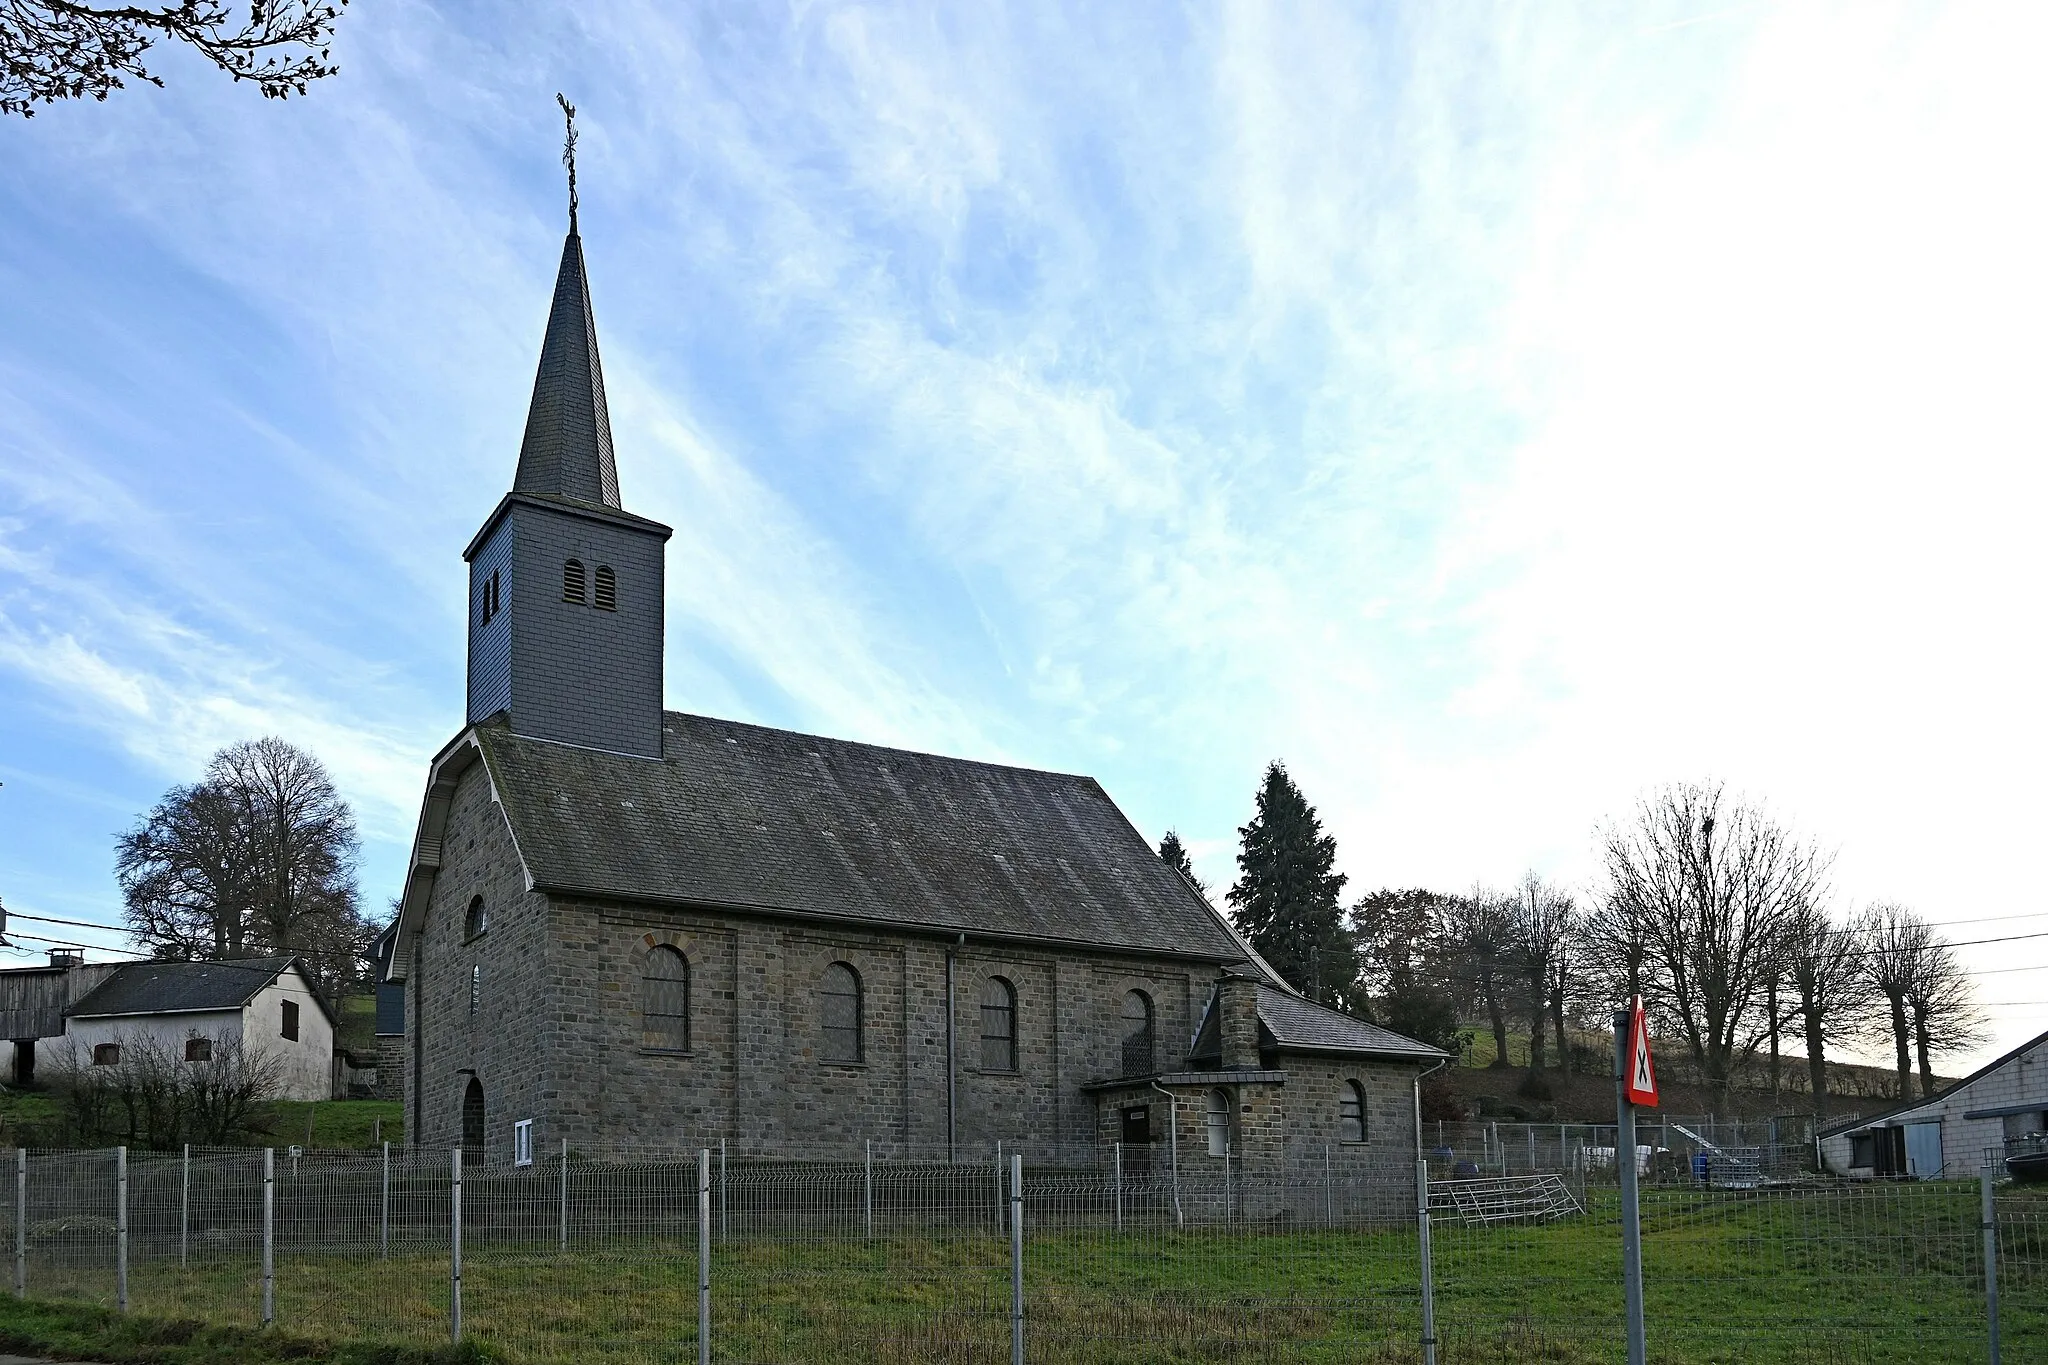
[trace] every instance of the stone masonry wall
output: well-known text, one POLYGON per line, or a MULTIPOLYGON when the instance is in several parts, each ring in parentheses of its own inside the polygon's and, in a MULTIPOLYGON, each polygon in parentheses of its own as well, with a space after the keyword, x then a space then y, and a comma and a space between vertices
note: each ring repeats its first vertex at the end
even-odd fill
POLYGON ((547 1085, 548 1029, 534 1006, 543 997, 548 979, 548 913, 546 897, 526 891, 522 867, 481 761, 461 776, 454 795, 443 843, 443 860, 424 919, 417 957, 408 980, 406 1062, 403 1067, 408 1141, 431 1147, 451 1147, 461 1140, 462 1101, 472 1074, 482 1083, 486 1111, 485 1157, 509 1160, 513 1121, 540 1114, 547 1085), (464 934, 468 905, 480 894, 488 911, 486 932, 472 939, 464 934), (470 1007, 471 968, 480 968, 475 1010, 470 1007))

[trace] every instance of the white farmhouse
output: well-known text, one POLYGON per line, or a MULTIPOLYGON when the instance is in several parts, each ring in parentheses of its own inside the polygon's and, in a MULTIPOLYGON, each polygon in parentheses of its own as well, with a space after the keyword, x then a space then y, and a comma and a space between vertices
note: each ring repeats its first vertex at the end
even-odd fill
POLYGON ((214 1052, 235 1040, 249 1057, 266 1053, 279 1061, 280 1099, 325 1100, 331 1096, 335 1018, 294 956, 276 956, 228 961, 135 963, 121 966, 66 1009, 65 1034, 79 1066, 120 1064, 123 1051, 151 1042, 171 1058, 194 1062, 211 1060, 214 1052))
POLYGON ((1822 1162, 1829 1171, 1853 1177, 1973 1178, 1984 1165, 2000 1166, 2009 1141, 2016 1146, 2048 1129, 2048 1033, 2043 1033, 1930 1097, 1904 1103, 1876 1115, 1843 1121, 1821 1131, 1819 1141, 1822 1162))

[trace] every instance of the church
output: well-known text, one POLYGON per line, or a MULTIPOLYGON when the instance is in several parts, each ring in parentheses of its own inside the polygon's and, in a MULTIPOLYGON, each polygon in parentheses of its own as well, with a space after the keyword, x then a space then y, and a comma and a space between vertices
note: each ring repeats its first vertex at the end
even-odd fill
POLYGON ((724 1145, 734 1156, 836 1159, 984 1160, 998 1142, 1036 1164, 1106 1165, 1116 1143, 1132 1160, 1273 1170, 1411 1170, 1416 1147, 1415 1082, 1443 1053, 1307 1000, 1282 982, 1195 887, 1160 858, 1092 778, 925 754, 663 710, 665 525, 626 510, 619 487, 585 262, 573 206, 513 483, 468 544, 467 725, 433 758, 384 980, 404 992, 403 1089, 409 1141, 496 1163, 724 1145))

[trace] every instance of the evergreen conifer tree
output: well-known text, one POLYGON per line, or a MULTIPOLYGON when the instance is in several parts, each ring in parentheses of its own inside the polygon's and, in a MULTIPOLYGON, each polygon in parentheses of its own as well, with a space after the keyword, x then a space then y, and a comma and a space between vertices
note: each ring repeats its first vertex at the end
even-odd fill
POLYGON ((1350 936, 1343 924, 1338 898, 1346 878, 1333 872, 1335 839, 1323 833, 1318 816, 1277 759, 1268 765, 1252 821, 1240 829, 1239 880, 1227 895, 1234 923, 1255 950, 1289 982, 1314 998, 1328 1000, 1333 990, 1348 987, 1356 975, 1350 936))
POLYGON ((1168 829, 1158 848, 1158 853, 1162 860, 1179 872, 1199 891, 1206 897, 1208 890, 1206 884, 1196 875, 1185 847, 1175 830, 1168 829))

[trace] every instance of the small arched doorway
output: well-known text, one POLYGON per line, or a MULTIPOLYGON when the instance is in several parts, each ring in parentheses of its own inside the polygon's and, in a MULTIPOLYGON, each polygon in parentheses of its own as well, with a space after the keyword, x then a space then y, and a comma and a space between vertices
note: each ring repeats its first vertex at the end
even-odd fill
POLYGON ((481 1155, 484 1146, 486 1126, 485 1102, 483 1089, 479 1080, 473 1076, 469 1081, 462 1103, 462 1122, 461 1145, 467 1153, 481 1155))

